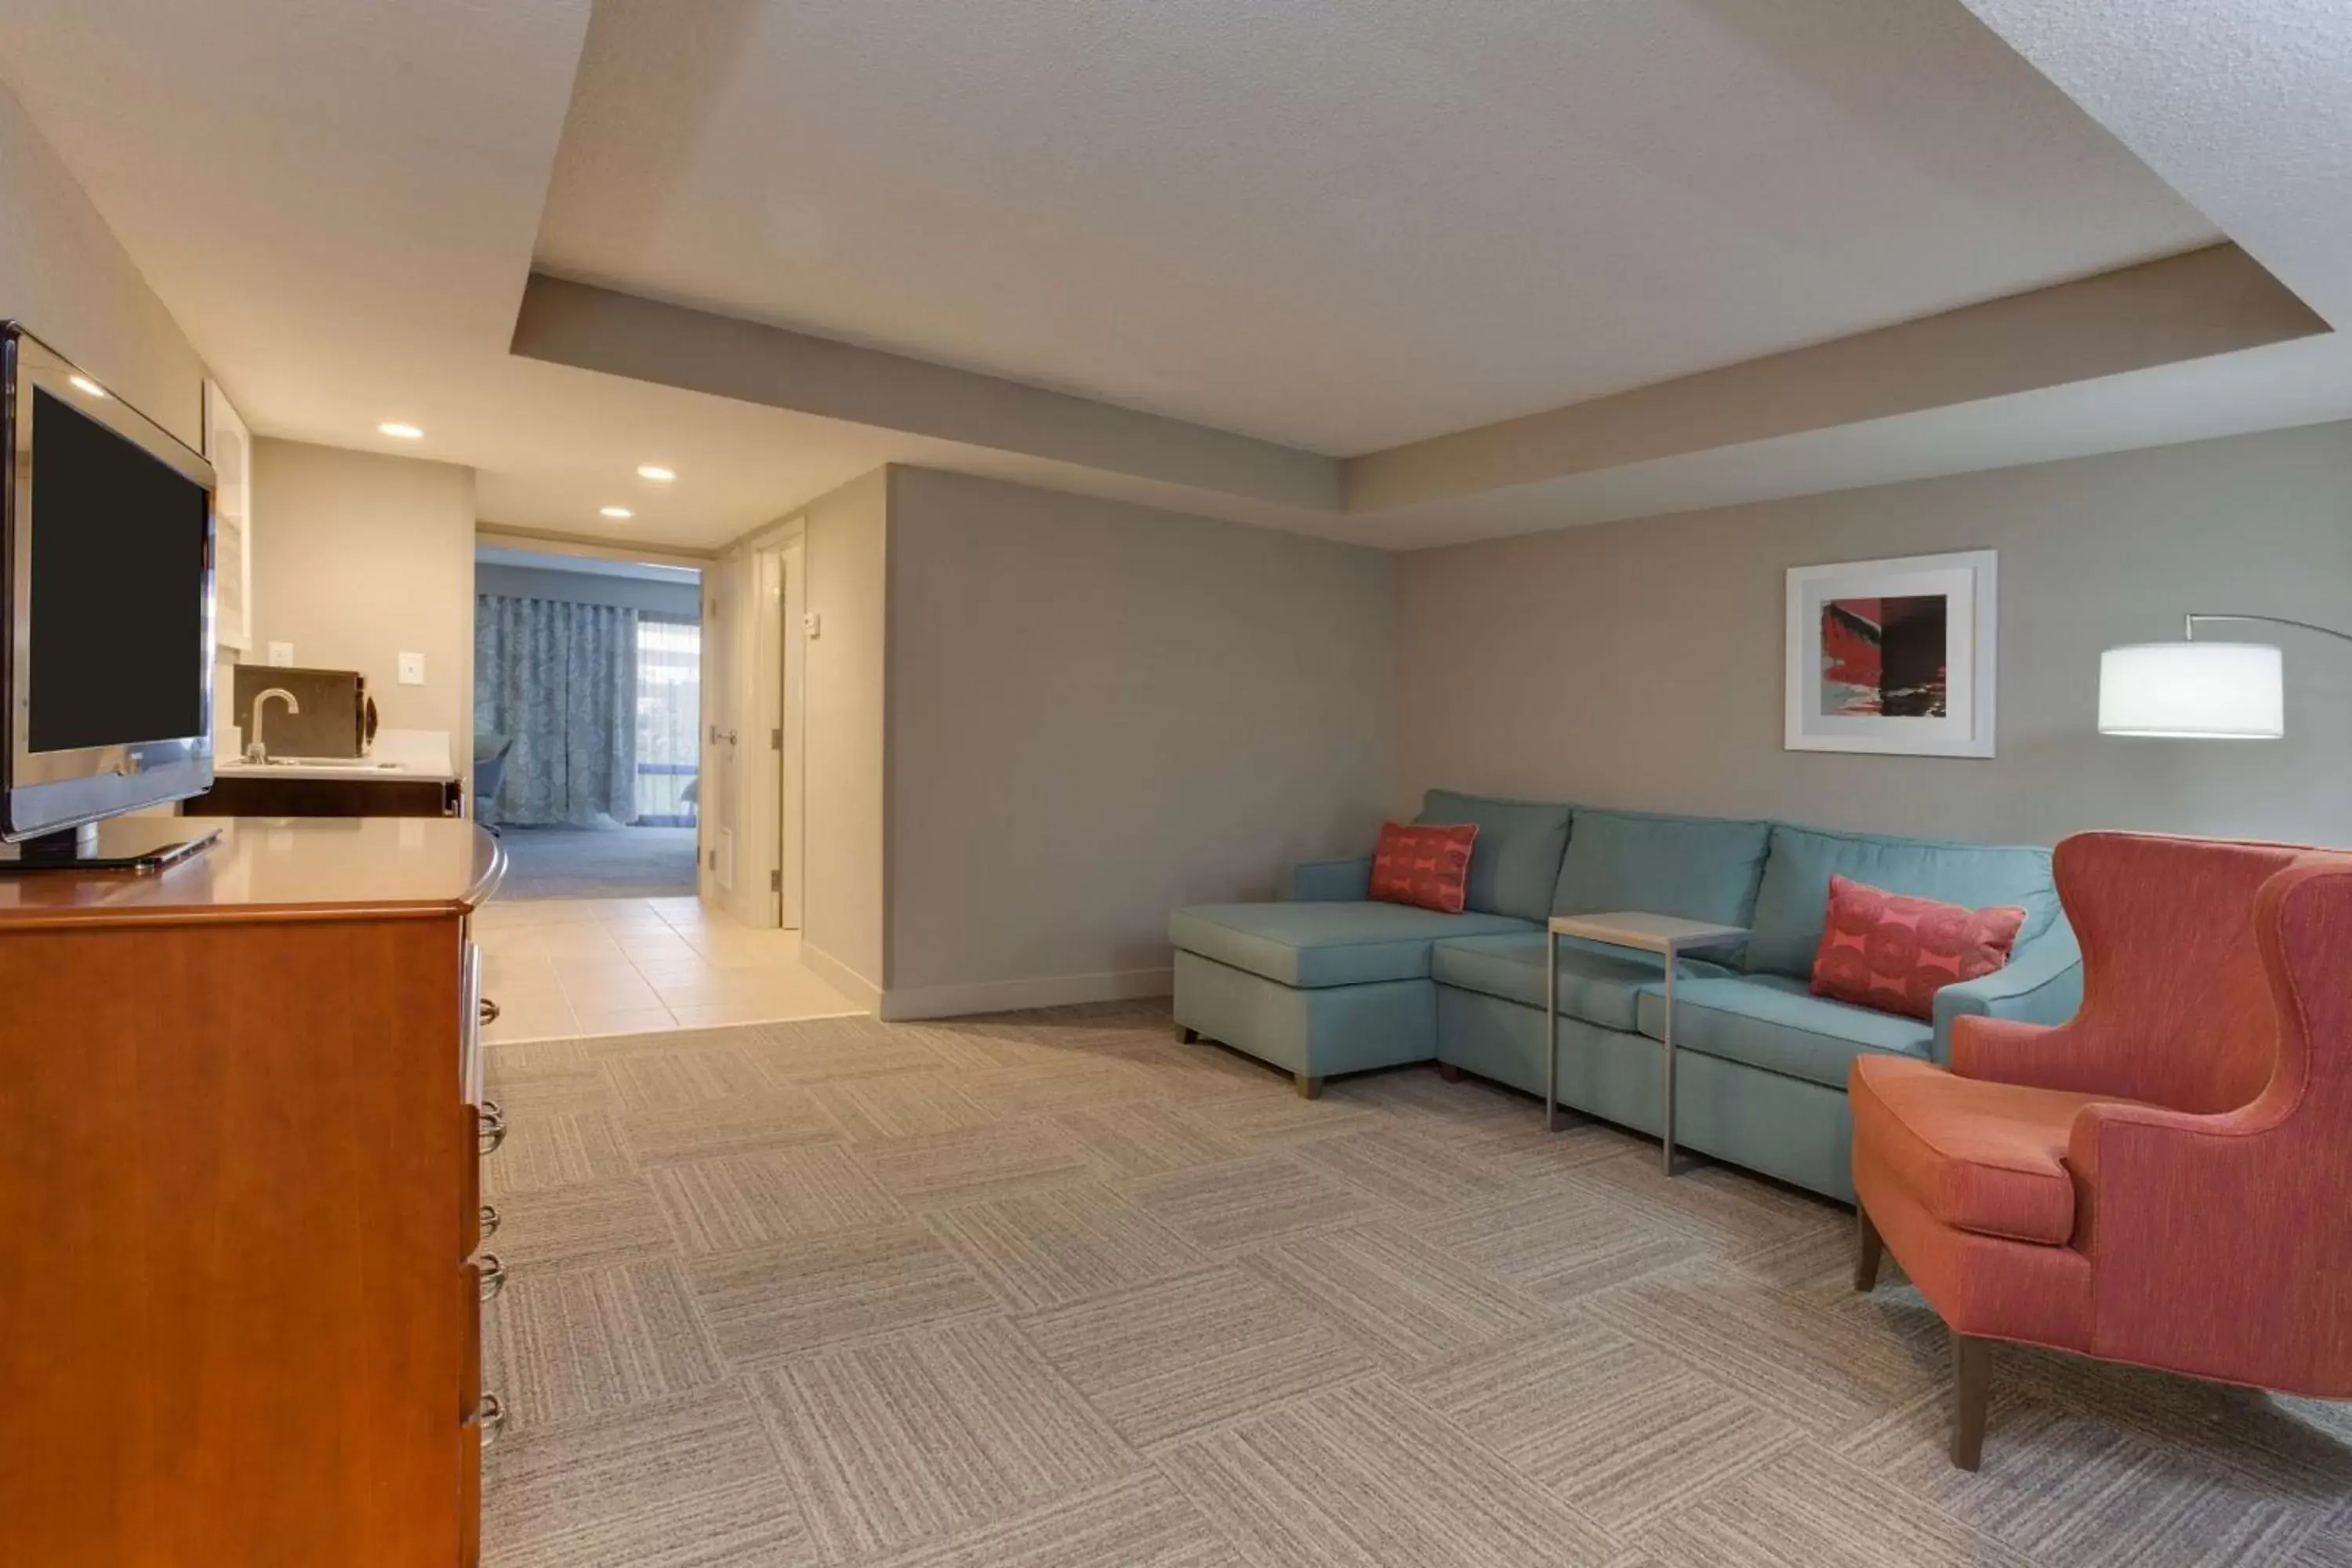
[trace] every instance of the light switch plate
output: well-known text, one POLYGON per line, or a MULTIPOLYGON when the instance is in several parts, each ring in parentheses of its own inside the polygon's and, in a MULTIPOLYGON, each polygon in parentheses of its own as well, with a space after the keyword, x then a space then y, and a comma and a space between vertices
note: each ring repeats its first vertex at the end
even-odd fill
POLYGON ((399 652, 397 662, 397 679, 399 684, 406 686, 420 686, 425 684, 425 657, 421 652, 399 652))
POLYGON ((820 614, 814 612, 804 614, 803 627, 806 637, 812 640, 819 639, 822 634, 822 626, 820 614))
POLYGON ((267 661, 268 666, 278 668, 290 668, 294 666, 294 647, 290 642, 271 641, 267 646, 267 661))

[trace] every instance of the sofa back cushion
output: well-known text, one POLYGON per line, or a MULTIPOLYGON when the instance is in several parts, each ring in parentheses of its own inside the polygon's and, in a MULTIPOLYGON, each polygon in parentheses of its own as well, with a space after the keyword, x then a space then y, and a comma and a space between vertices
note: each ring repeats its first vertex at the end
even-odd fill
POLYGON ((1730 925, 1748 925, 1765 859, 1770 823, 1669 816, 1579 807, 1573 814, 1570 838, 1550 907, 1555 915, 1639 910, 1730 925))
POLYGON ((2016 942, 2021 950, 2052 924, 2060 911, 2048 848, 1988 846, 1837 832, 1776 824, 1771 830, 1768 855, 1755 906, 1746 963, 1750 972, 1774 973, 1809 980, 1826 919, 1832 874, 1894 893, 1977 908, 2016 904, 2028 911, 2016 942))
POLYGON ((1470 911, 1504 915, 1540 922, 1547 918, 1553 887, 1570 833, 1570 805, 1497 799, 1434 789, 1428 791, 1416 822, 1426 824, 1476 824, 1478 830, 1468 872, 1465 908, 1470 911))

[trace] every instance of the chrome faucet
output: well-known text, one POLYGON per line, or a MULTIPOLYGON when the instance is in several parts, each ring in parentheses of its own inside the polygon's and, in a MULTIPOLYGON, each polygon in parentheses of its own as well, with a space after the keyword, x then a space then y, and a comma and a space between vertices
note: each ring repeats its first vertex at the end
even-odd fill
POLYGON ((291 692, 284 689, 273 688, 258 693, 252 701, 250 715, 251 735, 245 752, 245 760, 249 763, 267 763, 268 755, 263 738, 265 705, 272 699, 282 699, 290 716, 300 712, 299 701, 291 692))

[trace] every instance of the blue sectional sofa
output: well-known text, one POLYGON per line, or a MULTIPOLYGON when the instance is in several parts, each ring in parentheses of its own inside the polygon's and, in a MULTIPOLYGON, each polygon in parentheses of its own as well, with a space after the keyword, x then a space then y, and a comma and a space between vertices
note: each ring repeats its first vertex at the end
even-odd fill
MULTIPOLYGON (((1641 910, 1752 928, 1746 947, 1685 960, 1676 985, 1676 1143, 1842 1199, 1852 1200, 1847 1064, 1864 1050, 1947 1060, 1952 1020, 1968 1013, 2059 1023, 2080 1003, 2081 957, 2053 887, 2049 851, 1834 832, 1780 823, 1662 816, 1429 792, 1419 821, 1479 824, 1462 915, 1367 900, 1370 858, 1310 862, 1294 868, 1286 902, 1188 907, 1171 915, 1177 1025, 1290 1070, 1310 1095, 1328 1076, 1433 1059, 1539 1095, 1544 1089, 1544 922, 1548 915, 1641 910), (2030 914, 2006 969, 1939 993, 1933 1025, 1811 995, 1808 985, 1833 872, 1890 890, 1975 907, 2021 904, 2030 914)), ((1560 1100, 1592 1115, 1655 1134, 1661 1115, 1662 964, 1655 958, 1562 940, 1558 975, 1560 1100)))

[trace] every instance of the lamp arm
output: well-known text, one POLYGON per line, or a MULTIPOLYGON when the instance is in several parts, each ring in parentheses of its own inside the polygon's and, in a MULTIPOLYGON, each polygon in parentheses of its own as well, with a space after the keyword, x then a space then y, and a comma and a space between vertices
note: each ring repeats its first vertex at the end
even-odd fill
POLYGON ((2216 621, 2250 622, 2291 627, 2352 643, 2352 633, 2307 622, 2264 615, 2225 613, 2192 613, 2185 616, 2184 640, 2193 641, 2198 625, 2202 622, 2216 621))

